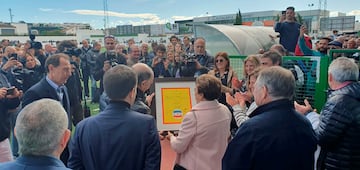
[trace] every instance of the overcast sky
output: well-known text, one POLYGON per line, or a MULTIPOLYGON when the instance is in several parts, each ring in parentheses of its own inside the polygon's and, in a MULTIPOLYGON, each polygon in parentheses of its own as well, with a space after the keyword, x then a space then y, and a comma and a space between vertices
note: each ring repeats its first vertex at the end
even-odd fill
MULTIPOLYGON (((168 22, 172 23, 176 20, 190 18, 198 16, 217 15, 236 13, 239 9, 243 12, 247 12, 273 10, 283 10, 288 6, 293 6, 298 10, 319 9, 319 0, 238 0, 148 0, 132 0, 128 1, 118 0, 107 0, 109 15, 109 25, 112 26, 126 24, 139 25, 152 24, 156 24, 168 22)), ((11 8, 14 22, 23 21, 30 23, 62 23, 67 22, 88 23, 95 28, 103 28, 104 24, 104 0, 60 0, 56 1, 52 0, 10 0, 2 3, 0 7, 0 22, 10 22, 9 8, 11 8)), ((345 0, 341 1, 327 0, 327 9, 331 11, 337 11, 360 16, 360 12, 359 8, 360 0, 345 0)))

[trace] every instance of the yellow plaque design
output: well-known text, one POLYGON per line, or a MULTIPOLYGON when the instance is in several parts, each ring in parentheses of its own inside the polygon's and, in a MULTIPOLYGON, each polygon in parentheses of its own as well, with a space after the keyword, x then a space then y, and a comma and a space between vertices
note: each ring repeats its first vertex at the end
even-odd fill
POLYGON ((186 113, 190 111, 191 107, 191 103, 190 88, 161 88, 162 102, 162 106, 163 124, 180 124, 182 121, 183 117, 186 113))

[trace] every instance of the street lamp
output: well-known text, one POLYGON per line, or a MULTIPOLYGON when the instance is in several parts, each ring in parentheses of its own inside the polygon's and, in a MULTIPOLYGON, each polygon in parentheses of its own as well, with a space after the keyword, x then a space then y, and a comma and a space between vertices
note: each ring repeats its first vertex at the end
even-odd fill
POLYGON ((312 3, 310 4, 308 4, 309 10, 310 10, 309 13, 310 19, 310 23, 306 24, 308 25, 309 35, 311 31, 312 33, 312 19, 313 21, 312 11, 311 11, 313 6, 315 5, 312 3))

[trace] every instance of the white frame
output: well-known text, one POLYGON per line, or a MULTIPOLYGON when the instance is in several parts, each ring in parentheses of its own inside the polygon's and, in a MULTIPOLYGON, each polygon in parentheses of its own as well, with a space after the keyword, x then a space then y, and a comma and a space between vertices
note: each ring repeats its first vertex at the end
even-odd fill
MULTIPOLYGON (((195 95, 195 87, 196 87, 194 78, 158 78, 160 79, 155 79, 154 88, 155 86, 155 108, 151 108, 156 110, 156 121, 158 130, 179 130, 181 123, 175 124, 164 124, 163 119, 163 112, 162 107, 163 109, 162 103, 163 105, 162 99, 163 101, 161 92, 162 88, 190 88, 191 107, 195 105, 196 104, 195 95)), ((187 113, 183 113, 184 116, 187 113)))

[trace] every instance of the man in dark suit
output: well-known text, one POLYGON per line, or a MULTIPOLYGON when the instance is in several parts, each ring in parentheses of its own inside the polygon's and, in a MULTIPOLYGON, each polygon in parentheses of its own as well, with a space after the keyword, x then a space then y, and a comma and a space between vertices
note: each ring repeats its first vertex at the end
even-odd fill
POLYGON ((273 66, 268 68, 264 68, 260 73, 256 81, 253 94, 256 103, 258 107, 251 113, 250 119, 242 123, 235 136, 229 144, 222 160, 222 170, 238 169, 247 170, 258 170, 262 169, 273 170, 286 170, 290 169, 295 170, 307 170, 314 169, 314 153, 316 149, 316 139, 315 134, 310 123, 306 118, 295 111, 293 101, 295 83, 295 79, 291 71, 279 66, 273 66))
MULTIPOLYGON (((68 129, 70 130, 72 129, 71 118, 72 116, 70 112, 70 104, 69 97, 66 86, 63 86, 71 75, 71 69, 70 60, 68 55, 62 53, 58 53, 51 56, 46 59, 45 66, 47 72, 47 76, 28 90, 26 92, 23 98, 22 105, 24 107, 29 104, 39 99, 48 98, 56 100, 60 102, 66 111, 68 116, 68 129)), ((66 164, 68 157, 68 150, 66 147, 61 156, 61 160, 66 164)))
POLYGON ((21 170, 25 169, 30 170, 46 169, 59 170, 69 170, 59 159, 60 155, 66 146, 71 134, 70 130, 68 130, 67 114, 60 103, 51 99, 43 99, 33 102, 22 109, 17 118, 15 129, 20 148, 20 156, 15 161, 2 164, 0 162, 0 170, 21 170))
POLYGON ((106 106, 105 110, 95 116, 86 119, 80 122, 76 127, 75 133, 69 144, 70 156, 68 163, 69 168, 74 169, 85 169, 89 170, 108 169, 123 169, 140 170, 147 169, 156 170, 160 169, 161 151, 159 137, 155 124, 155 120, 152 116, 133 111, 129 108, 134 102, 136 95, 136 89, 137 79, 136 74, 132 68, 124 65, 117 65, 106 72, 103 79, 104 83, 104 89, 110 99, 110 103, 106 106))

